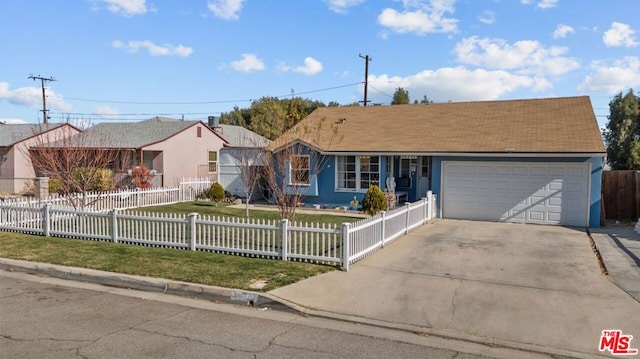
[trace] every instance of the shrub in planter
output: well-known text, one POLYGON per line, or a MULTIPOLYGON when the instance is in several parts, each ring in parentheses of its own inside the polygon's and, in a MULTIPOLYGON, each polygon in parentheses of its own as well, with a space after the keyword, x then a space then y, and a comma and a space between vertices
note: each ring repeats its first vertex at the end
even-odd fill
POLYGON ((387 202, 384 194, 377 185, 372 185, 366 193, 363 199, 362 203, 363 211, 371 215, 374 215, 381 211, 386 210, 387 202))
POLYGON ((209 197, 209 199, 217 203, 223 201, 225 198, 225 192, 223 187, 220 183, 216 182, 211 185, 211 186, 208 193, 209 197))
POLYGON ((113 179, 113 171, 109 169, 105 169, 93 167, 80 167, 75 169, 73 174, 75 178, 78 183, 83 183, 85 178, 90 180, 89 187, 85 190, 92 191, 110 191, 114 189, 115 185, 113 179))

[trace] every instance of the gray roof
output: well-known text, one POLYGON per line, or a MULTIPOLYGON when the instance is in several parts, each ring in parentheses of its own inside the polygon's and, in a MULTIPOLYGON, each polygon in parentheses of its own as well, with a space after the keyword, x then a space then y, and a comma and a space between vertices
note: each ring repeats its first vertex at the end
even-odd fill
POLYGON ((60 123, 54 124, 8 124, 0 123, 0 147, 8 147, 43 132, 65 125, 60 123))
POLYGON ((132 123, 104 123, 98 124, 89 128, 83 133, 75 136, 76 146, 87 147, 138 149, 148 145, 163 141, 184 130, 200 122, 201 121, 183 121, 174 119, 158 117, 155 117, 148 120, 132 123))
POLYGON ((229 125, 220 124, 212 129, 228 142, 228 146, 235 147, 266 147, 270 142, 268 139, 252 131, 241 126, 229 125))

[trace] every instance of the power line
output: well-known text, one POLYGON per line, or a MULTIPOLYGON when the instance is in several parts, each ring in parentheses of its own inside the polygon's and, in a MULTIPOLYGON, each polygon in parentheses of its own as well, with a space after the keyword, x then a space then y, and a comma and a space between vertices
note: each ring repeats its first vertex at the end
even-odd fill
MULTIPOLYGON (((113 100, 97 99, 92 99, 75 97, 65 96, 65 99, 70 100, 88 102, 124 104, 149 105, 195 105, 218 104, 228 103, 247 102, 252 102, 253 99, 220 100, 202 101, 178 102, 136 101, 113 100)), ((362 82, 357 82, 348 84, 308 91, 295 93, 297 95, 302 95, 338 89, 362 84, 362 82)), ((278 95, 273 97, 280 98, 290 97, 291 93, 284 95, 278 95)))

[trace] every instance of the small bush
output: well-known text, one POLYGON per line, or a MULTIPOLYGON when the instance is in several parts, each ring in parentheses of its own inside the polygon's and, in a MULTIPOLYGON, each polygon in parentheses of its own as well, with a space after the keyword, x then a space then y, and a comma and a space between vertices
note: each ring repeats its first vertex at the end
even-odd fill
POLYGON ((131 170, 131 176, 132 182, 136 188, 145 189, 151 188, 154 175, 144 164, 140 166, 134 166, 131 170))
POLYGON ((57 178, 49 178, 49 183, 48 181, 49 186, 48 191, 53 194, 54 193, 58 193, 60 190, 61 183, 59 179, 57 178))
POLYGON ((104 169, 92 167, 79 167, 74 170, 74 176, 78 183, 84 183, 83 178, 90 180, 89 187, 85 189, 88 191, 110 191, 114 189, 115 185, 113 179, 113 171, 109 169, 104 169))
POLYGON ((363 210, 370 215, 374 215, 381 211, 386 210, 387 202, 384 194, 377 185, 373 185, 369 187, 369 188, 364 197, 362 204, 363 210))
POLYGON ((209 190, 209 199, 217 203, 223 201, 225 198, 225 192, 223 187, 220 183, 216 182, 211 185, 211 186, 209 190))

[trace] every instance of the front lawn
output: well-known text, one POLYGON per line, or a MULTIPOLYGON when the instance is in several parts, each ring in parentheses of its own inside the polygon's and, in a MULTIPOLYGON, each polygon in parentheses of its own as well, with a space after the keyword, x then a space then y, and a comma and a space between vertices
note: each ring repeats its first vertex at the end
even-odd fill
POLYGON ((253 258, 204 252, 147 247, 113 243, 40 236, 0 231, 0 257, 86 268, 136 275, 156 277, 223 287, 253 290, 249 285, 258 280, 267 280, 267 285, 260 291, 267 291, 296 282, 309 277, 337 269, 330 266, 288 261, 253 258))
MULTIPOLYGON (((202 215, 246 218, 246 210, 243 208, 236 208, 228 204, 221 203, 216 205, 215 203, 206 201, 196 201, 192 202, 183 202, 169 205, 146 207, 132 210, 134 211, 168 213, 178 213, 182 214, 197 213, 202 215)), ((310 213, 296 213, 296 221, 316 223, 334 224, 338 226, 344 223, 351 223, 359 220, 363 218, 350 217, 346 215, 342 215, 328 214, 318 210, 318 213, 308 214, 310 213)), ((280 220, 280 213, 277 211, 272 211, 257 209, 250 209, 249 216, 252 219, 267 220, 280 220)))

